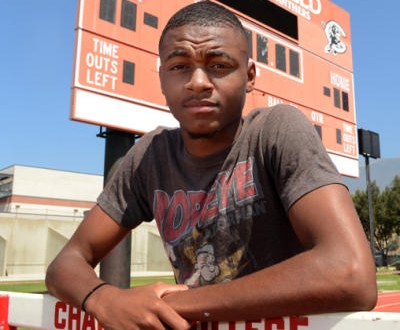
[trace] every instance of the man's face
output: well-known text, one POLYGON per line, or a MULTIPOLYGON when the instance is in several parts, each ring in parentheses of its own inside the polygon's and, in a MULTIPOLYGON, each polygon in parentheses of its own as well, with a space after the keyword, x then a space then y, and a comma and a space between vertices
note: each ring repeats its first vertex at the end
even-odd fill
POLYGON ((244 36, 235 29, 226 27, 206 27, 190 25, 186 25, 168 31, 160 49, 161 64, 160 75, 162 90, 172 114, 180 123, 182 133, 184 137, 195 138, 201 138, 215 136, 236 130, 240 120, 245 99, 246 93, 253 89, 255 72, 254 64, 249 64, 247 56, 247 42, 244 36))

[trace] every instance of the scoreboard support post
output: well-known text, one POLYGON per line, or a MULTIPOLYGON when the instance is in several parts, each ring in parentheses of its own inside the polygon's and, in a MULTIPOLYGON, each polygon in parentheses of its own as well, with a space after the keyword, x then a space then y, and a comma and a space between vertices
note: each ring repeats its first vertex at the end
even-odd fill
MULTIPOLYGON (((130 288, 130 275, 131 253, 131 234, 128 234, 102 261, 100 264, 100 277, 105 281, 116 286, 123 288, 130 288)), ((135 134, 111 129, 107 128, 105 133, 100 133, 98 136, 105 138, 104 182, 105 186, 109 180, 127 152, 133 145, 135 141, 135 134)))

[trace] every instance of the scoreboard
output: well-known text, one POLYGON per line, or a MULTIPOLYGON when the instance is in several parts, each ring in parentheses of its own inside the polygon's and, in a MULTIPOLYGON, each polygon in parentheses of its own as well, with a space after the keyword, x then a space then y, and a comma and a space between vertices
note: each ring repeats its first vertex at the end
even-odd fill
MULTIPOLYGON (((330 0, 251 0, 242 1, 220 0, 215 2, 225 6, 237 15, 246 29, 250 54, 256 65, 257 74, 255 88, 247 97, 244 114, 256 107, 265 107, 280 103, 292 104, 305 113, 319 134, 325 147, 341 174, 354 177, 358 176, 358 151, 350 22, 350 14, 330 0)), ((75 58, 72 88, 71 119, 131 132, 143 134, 159 126, 178 126, 177 122, 170 113, 161 91, 158 75, 159 60, 158 49, 158 40, 162 30, 170 16, 180 8, 196 1, 187 0, 79 0, 76 29, 75 58)))

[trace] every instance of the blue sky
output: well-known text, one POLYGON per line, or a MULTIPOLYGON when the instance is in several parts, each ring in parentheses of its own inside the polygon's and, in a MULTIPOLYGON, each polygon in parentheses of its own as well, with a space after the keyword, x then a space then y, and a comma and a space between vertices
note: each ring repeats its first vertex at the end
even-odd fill
MULTIPOLYGON (((6 1, 3 5, 4 13, 0 25, 3 37, 0 53, 2 75, 0 93, 0 119, 2 124, 0 131, 0 169, 16 164, 96 174, 103 174, 104 152, 104 140, 95 136, 99 130, 98 126, 76 122, 69 120, 70 91, 72 76, 76 0, 55 1, 49 0, 39 1, 6 1)), ((398 58, 400 51, 399 37, 396 24, 400 10, 400 0, 373 1, 333 0, 340 6, 350 12, 351 18, 357 115, 358 126, 380 134, 381 152, 382 159, 400 157, 400 141, 399 137, 400 111, 399 102, 396 97, 400 92, 398 58)))

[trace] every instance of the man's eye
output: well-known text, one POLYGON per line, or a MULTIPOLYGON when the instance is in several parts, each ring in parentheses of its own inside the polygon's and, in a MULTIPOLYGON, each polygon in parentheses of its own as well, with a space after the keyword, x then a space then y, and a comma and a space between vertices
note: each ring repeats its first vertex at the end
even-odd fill
POLYGON ((208 72, 209 70, 209 73, 218 77, 223 77, 227 75, 232 72, 233 68, 231 65, 224 63, 216 63, 209 65, 208 72))
POLYGON ((171 66, 169 70, 172 71, 176 71, 183 70, 187 68, 187 65, 183 64, 179 64, 171 66))
POLYGON ((226 65, 218 63, 214 64, 213 63, 211 67, 217 69, 223 69, 227 66, 226 65))
POLYGON ((210 65, 210 68, 215 71, 222 71, 231 69, 231 66, 227 64, 223 63, 215 63, 210 65))

